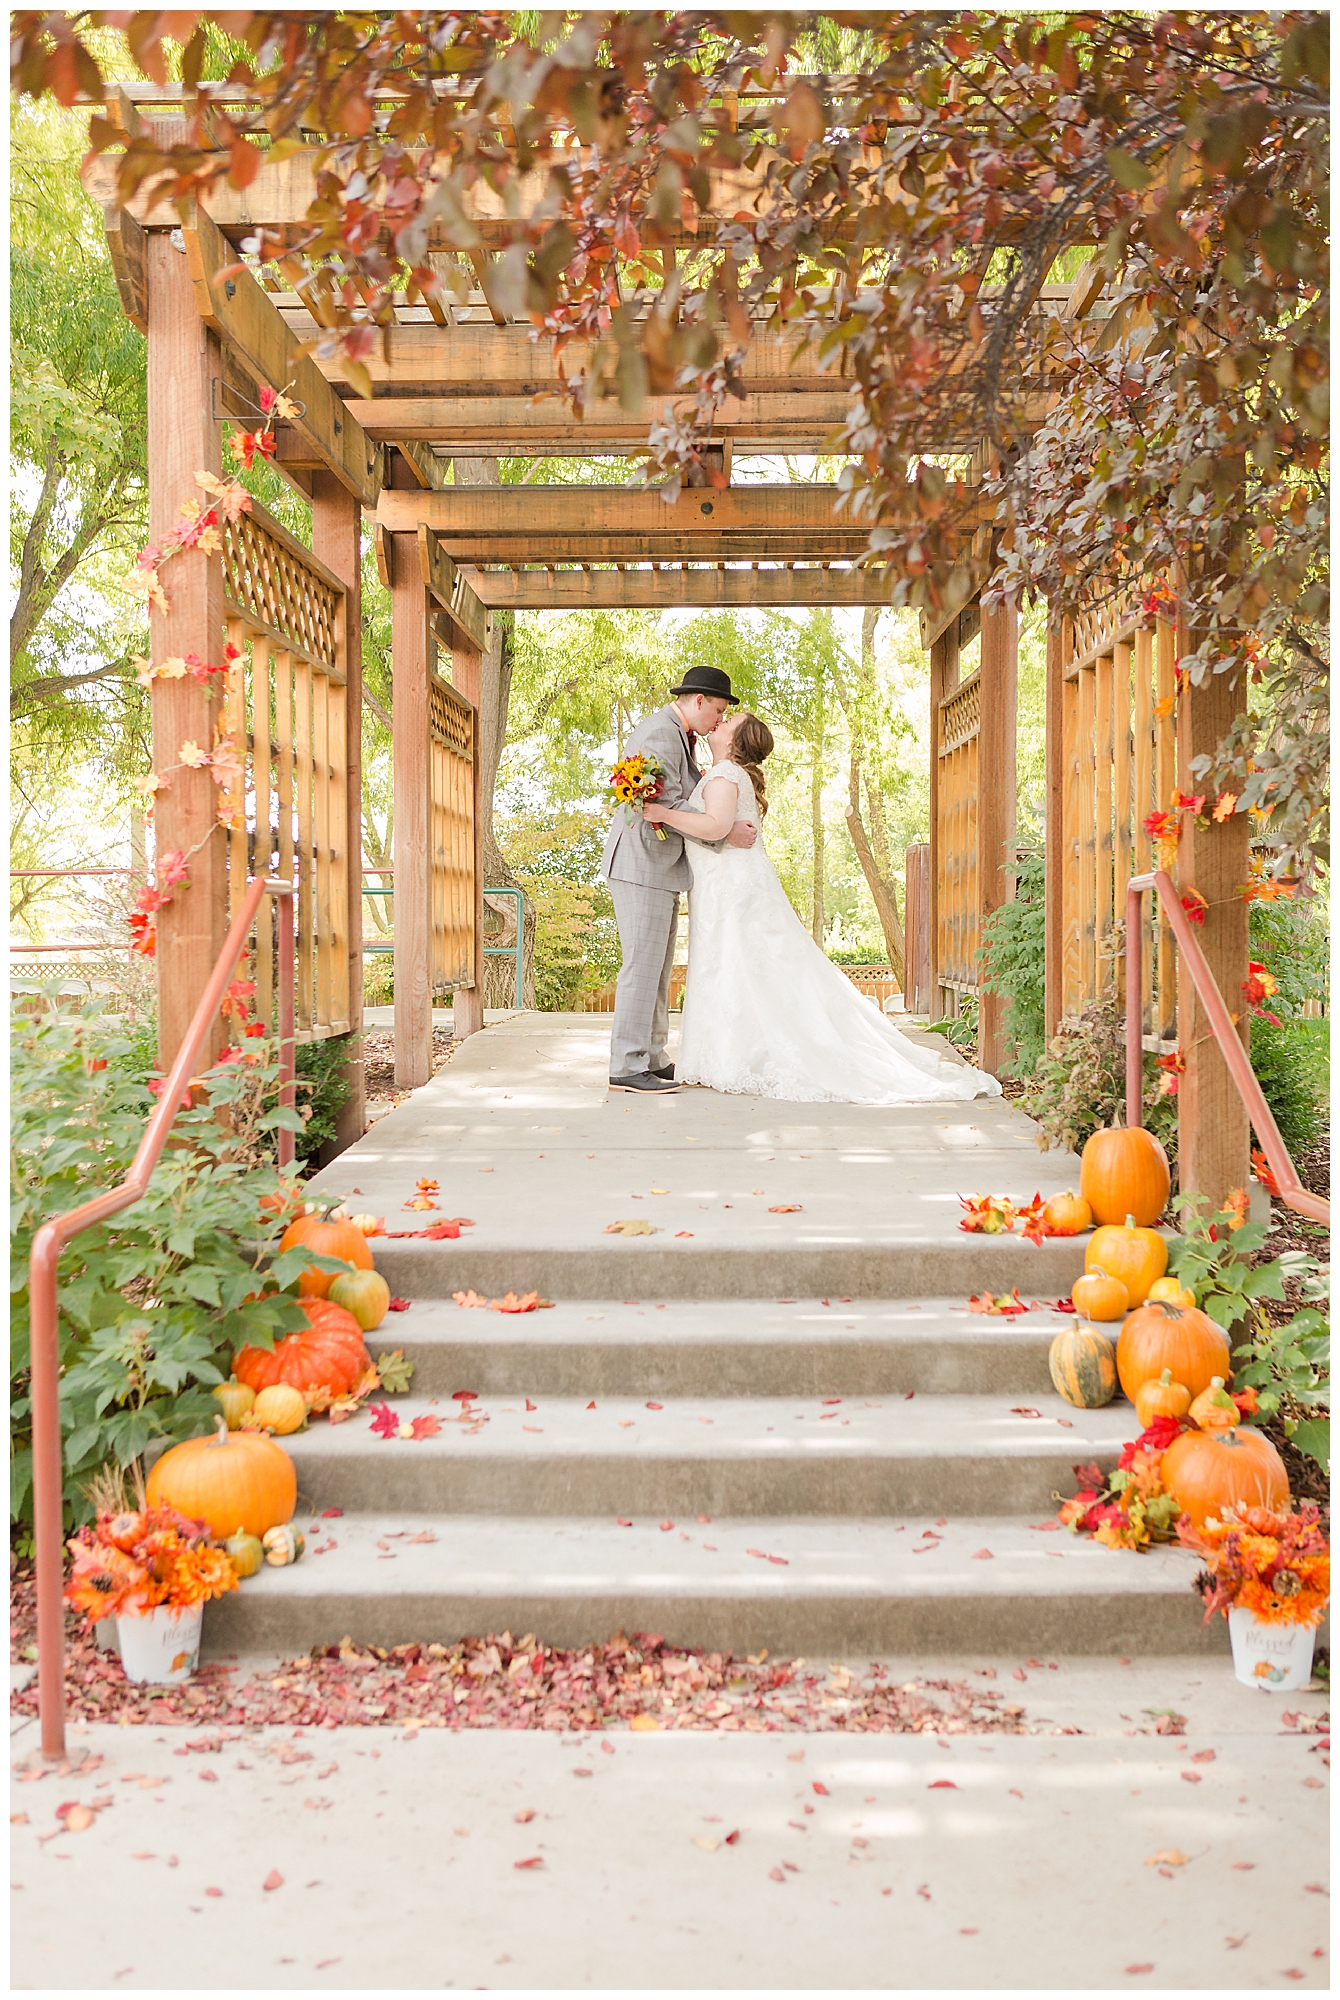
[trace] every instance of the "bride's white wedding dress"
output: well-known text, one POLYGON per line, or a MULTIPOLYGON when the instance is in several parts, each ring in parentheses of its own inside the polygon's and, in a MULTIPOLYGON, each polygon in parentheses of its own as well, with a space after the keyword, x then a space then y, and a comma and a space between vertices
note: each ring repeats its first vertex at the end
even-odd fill
MULTIPOLYGON (((919 1048, 899 1032, 818 948, 793 910, 760 838, 749 850, 686 842, 693 880, 689 901, 690 943, 677 1080, 726 1092, 799 1102, 833 1101, 883 1105, 964 1100, 1001 1094, 997 1079, 919 1048)), ((738 787, 737 819, 760 824, 750 775, 730 762, 717 762, 705 775, 686 804, 697 808, 709 780, 727 778, 738 787)))

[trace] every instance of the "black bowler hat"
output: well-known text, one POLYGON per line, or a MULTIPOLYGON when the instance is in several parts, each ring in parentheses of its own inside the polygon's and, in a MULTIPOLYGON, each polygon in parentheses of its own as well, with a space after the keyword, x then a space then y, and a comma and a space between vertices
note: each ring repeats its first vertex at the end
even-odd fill
POLYGON ((738 700, 733 691, 729 677, 724 671, 710 665, 696 665, 686 671, 680 684, 671 688, 671 695, 692 694, 722 699, 734 705, 738 700))

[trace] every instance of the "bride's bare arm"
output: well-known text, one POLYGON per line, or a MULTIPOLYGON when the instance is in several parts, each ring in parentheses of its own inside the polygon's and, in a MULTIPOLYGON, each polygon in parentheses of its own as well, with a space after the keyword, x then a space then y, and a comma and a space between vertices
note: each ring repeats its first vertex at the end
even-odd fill
POLYGON ((703 792, 703 809, 699 811, 668 808, 653 800, 643 807, 643 816, 651 824, 664 824, 683 834, 708 842, 717 841, 729 835, 734 824, 738 798, 736 786, 728 779, 710 779, 703 792))

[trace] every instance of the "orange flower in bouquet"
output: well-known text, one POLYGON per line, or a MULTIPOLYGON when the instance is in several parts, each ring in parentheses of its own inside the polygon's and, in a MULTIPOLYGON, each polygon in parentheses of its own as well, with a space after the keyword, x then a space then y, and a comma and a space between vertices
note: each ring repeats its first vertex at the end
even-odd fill
POLYGON ((92 1625, 109 1616, 140 1615, 164 1605, 180 1610, 236 1589, 239 1581, 226 1552, 212 1541, 207 1524, 186 1517, 170 1506, 160 1505, 136 1514, 100 1514, 94 1526, 80 1529, 68 1544, 73 1562, 65 1593, 66 1601, 92 1625))
MULTIPOLYGON (((609 782, 630 826, 647 801, 659 798, 663 789, 665 773, 663 768, 655 758, 644 752, 621 759, 613 768, 609 782)), ((665 840, 667 836, 664 826, 656 825, 655 830, 658 839, 665 840)))
POLYGON ((1276 1513, 1262 1508, 1229 1509, 1222 1520, 1210 1519, 1198 1531, 1185 1519, 1178 1524, 1178 1540, 1204 1558, 1205 1568, 1195 1580, 1206 1605, 1206 1622, 1218 1611, 1240 1608, 1250 1611, 1266 1624, 1317 1626, 1329 1598, 1329 1546, 1316 1503, 1303 1502, 1294 1510, 1276 1513))

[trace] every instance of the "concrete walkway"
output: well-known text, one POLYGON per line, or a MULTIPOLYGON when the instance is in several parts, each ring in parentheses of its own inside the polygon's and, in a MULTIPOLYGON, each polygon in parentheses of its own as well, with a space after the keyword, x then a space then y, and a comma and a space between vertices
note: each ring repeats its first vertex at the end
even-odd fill
MULTIPOLYGON (((1328 1987, 1325 1754, 1316 1735, 1283 1734, 1286 1716, 1315 1718, 1324 1697, 1262 1695, 1235 1684, 1226 1664, 1170 1659, 1119 1665, 1062 1660, 1019 1689, 1037 1736, 926 1736, 470 1733, 341 1728, 302 1733, 89 1728, 73 1732, 72 1755, 102 1758, 95 1770, 22 1782, 37 1730, 27 1722, 13 1735, 12 1978, 16 1990, 779 1989, 1198 1991, 1328 1987), (58 1834, 57 1805, 111 1801, 85 1832, 58 1834), (1184 1737, 1151 1733, 1168 1709, 1186 1717, 1184 1737)), ((978 1659, 942 1663, 946 1675, 982 1670, 978 1659)))

